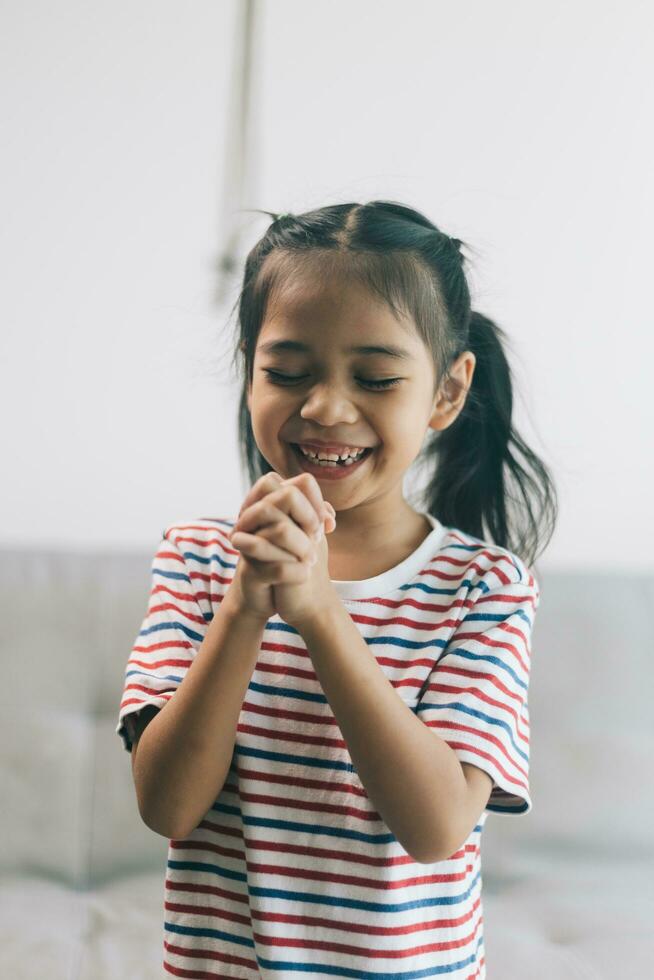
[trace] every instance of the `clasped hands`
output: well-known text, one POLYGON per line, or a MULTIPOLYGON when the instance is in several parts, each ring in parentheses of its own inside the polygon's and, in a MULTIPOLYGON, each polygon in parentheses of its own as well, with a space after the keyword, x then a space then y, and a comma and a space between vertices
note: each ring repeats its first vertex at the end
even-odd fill
POLYGON ((327 535, 336 527, 335 511, 330 503, 324 501, 318 481, 310 474, 304 473, 286 480, 274 471, 269 471, 256 482, 245 497, 236 523, 228 536, 234 548, 240 552, 241 558, 237 564, 238 592, 245 610, 260 616, 265 620, 276 613, 286 622, 299 631, 323 610, 331 599, 337 597, 329 576, 327 535))

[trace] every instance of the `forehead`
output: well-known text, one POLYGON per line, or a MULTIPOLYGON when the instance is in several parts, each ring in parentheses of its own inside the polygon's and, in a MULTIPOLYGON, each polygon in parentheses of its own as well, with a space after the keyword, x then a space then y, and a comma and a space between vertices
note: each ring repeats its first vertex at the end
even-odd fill
POLYGON ((395 313, 382 298, 375 295, 361 283, 341 277, 332 276, 320 281, 308 275, 296 275, 273 288, 269 297, 257 344, 257 350, 262 353, 274 353, 286 351, 308 351, 322 344, 331 348, 338 347, 344 353, 376 353, 403 359, 414 357, 418 352, 419 340, 411 317, 395 313))
MULTIPOLYGON (((347 354, 370 355, 384 356, 401 361, 407 361, 413 359, 412 352, 395 344, 356 344, 342 349, 342 353, 347 354)), ((257 349, 260 354, 274 355, 289 352, 298 352, 302 353, 311 352, 312 348, 310 343, 285 337, 281 337, 277 339, 270 339, 259 344, 257 349)), ((330 350, 334 345, 330 344, 330 350)))

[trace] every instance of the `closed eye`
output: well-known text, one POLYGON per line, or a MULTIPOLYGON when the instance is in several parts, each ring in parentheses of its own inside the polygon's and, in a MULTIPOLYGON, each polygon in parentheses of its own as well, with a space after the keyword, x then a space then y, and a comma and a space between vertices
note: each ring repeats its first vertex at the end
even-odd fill
MULTIPOLYGON (((292 386, 292 382, 301 381, 305 376, 294 376, 286 375, 271 369, 264 368, 263 371, 269 376, 268 379, 272 384, 276 384, 282 386, 292 386)), ((375 387, 382 390, 394 387, 404 379, 400 378, 391 378, 389 379, 357 379, 361 384, 375 387)))

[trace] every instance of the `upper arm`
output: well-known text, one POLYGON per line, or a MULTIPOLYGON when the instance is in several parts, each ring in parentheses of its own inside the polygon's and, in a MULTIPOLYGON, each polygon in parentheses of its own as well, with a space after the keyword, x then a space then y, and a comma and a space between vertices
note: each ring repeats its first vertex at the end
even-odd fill
POLYGON ((134 772, 137 746, 143 732, 153 717, 157 714, 160 709, 152 705, 145 705, 136 716, 134 723, 134 733, 132 741, 131 757, 132 767, 133 774, 134 772))
POLYGON ((461 762, 461 766, 464 772, 468 789, 467 798, 469 816, 474 817, 474 822, 470 828, 472 830, 487 805, 493 785, 493 781, 491 777, 486 771, 471 763, 461 762))
POLYGON ((493 780, 489 774, 474 764, 464 762, 460 762, 465 777, 466 789, 464 796, 464 805, 454 817, 454 824, 448 857, 461 847, 468 837, 479 820, 488 802, 493 786, 493 780))

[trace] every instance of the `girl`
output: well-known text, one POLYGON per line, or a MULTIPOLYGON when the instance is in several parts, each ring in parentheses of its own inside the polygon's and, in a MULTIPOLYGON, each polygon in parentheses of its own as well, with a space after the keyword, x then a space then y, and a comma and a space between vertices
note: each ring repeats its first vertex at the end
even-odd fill
POLYGON ((489 812, 516 816, 530 812, 528 692, 532 627, 541 592, 530 567, 551 537, 558 509, 551 474, 512 428, 512 384, 500 328, 472 309, 460 245, 418 212, 399 204, 378 201, 325 207, 302 215, 278 217, 247 257, 239 305, 239 334, 235 350, 244 366, 239 422, 242 452, 252 486, 235 521, 207 517, 167 526, 154 559, 149 607, 127 665, 117 730, 131 756, 139 811, 148 826, 170 839, 165 899, 164 968, 174 975, 195 978, 391 978, 448 976, 455 980, 486 977, 479 841, 489 812), (426 490, 417 508, 405 499, 402 482, 414 459, 427 467, 426 490))

